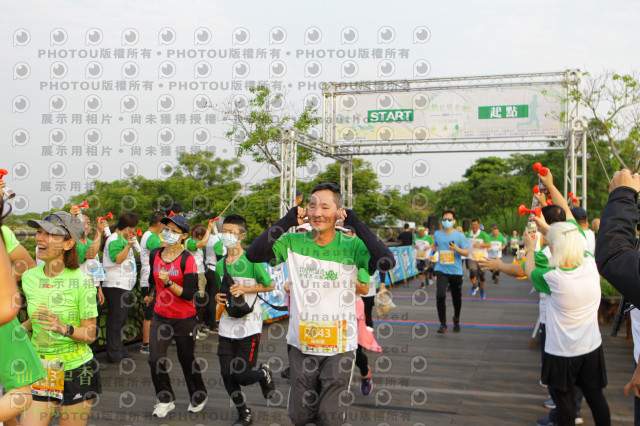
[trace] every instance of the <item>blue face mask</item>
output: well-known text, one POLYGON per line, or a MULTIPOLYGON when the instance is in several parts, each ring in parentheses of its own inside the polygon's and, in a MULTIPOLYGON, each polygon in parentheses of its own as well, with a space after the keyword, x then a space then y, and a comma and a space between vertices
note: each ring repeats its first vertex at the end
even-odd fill
POLYGON ((453 226, 453 220, 447 220, 443 219, 442 222, 443 227, 446 229, 451 229, 453 226))

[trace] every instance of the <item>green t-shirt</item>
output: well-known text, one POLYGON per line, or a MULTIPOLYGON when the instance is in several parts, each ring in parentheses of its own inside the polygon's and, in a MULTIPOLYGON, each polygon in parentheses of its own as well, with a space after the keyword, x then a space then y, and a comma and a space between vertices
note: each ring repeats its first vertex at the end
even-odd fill
POLYGON ((162 241, 156 232, 150 231, 151 233, 147 239, 146 242, 146 247, 149 251, 153 250, 162 246, 162 241))
POLYGON ((122 238, 120 234, 116 233, 117 234, 117 238, 115 241, 111 241, 109 245, 109 255, 110 259, 114 262, 116 261, 116 258, 120 252, 124 249, 128 242, 124 239, 122 238))
POLYGON ((477 236, 473 237, 472 235, 472 231, 470 230, 465 234, 466 238, 469 238, 480 239, 484 241, 484 243, 489 243, 490 241, 488 234, 484 231, 480 230, 479 234, 477 236))
POLYGON ((194 252, 198 250, 202 251, 202 248, 198 248, 197 245, 198 241, 192 238, 189 238, 186 242, 185 246, 188 251, 194 252))
POLYGON ((16 317, 12 321, 0 326, 0 346, 3 348, 0 351, 0 382, 7 392, 23 386, 29 385, 46 376, 46 372, 26 332, 22 327, 16 317))
POLYGON ((86 238, 87 244, 84 244, 79 241, 76 245, 78 253, 79 259, 79 263, 82 264, 85 262, 86 258, 86 254, 89 248, 92 244, 93 240, 86 238))
POLYGON ((421 236, 417 234, 415 234, 413 238, 413 244, 415 244, 417 239, 418 240, 426 241, 430 244, 433 244, 433 238, 428 234, 423 235, 425 236, 421 236))
MULTIPOLYGON (((225 311, 220 319, 219 328, 219 335, 231 339, 241 339, 262 332, 263 318, 260 302, 256 300, 258 293, 246 293, 244 297, 247 303, 251 305, 255 302, 253 311, 241 318, 234 318, 229 316, 225 311)), ((234 263, 226 265, 227 271, 236 284, 249 286, 261 284, 265 287, 270 287, 272 282, 271 278, 266 269, 264 263, 252 263, 246 257, 246 253, 244 252, 234 263)), ((216 281, 219 289, 221 286, 221 277, 224 273, 224 267, 223 263, 226 259, 222 258, 217 262, 215 272, 216 281)))
POLYGON ((370 281, 371 276, 369 274, 366 270, 361 268, 361 269, 358 270, 358 273, 357 278, 359 282, 365 283, 369 283, 370 281))
POLYGON ((6 247, 7 253, 11 253, 14 249, 20 245, 19 241, 12 230, 6 226, 2 224, 1 230, 4 241, 6 247))
POLYGON ((308 233, 288 233, 283 235, 274 243, 273 250, 277 264, 285 261, 289 272, 290 290, 290 325, 287 337, 287 343, 296 347, 306 354, 329 356, 357 349, 357 320, 355 308, 356 297, 355 290, 359 269, 364 269, 372 276, 376 270, 369 267, 370 254, 362 240, 356 237, 349 237, 339 232, 329 244, 322 246, 313 241, 313 233, 308 233), (328 339, 321 344, 306 332, 316 330, 318 326, 338 335, 338 339, 328 339), (306 330, 301 337, 300 330, 306 330))
POLYGON ((40 305, 45 305, 49 311, 57 315, 62 323, 80 327, 82 319, 89 319, 98 317, 96 298, 96 289, 91 278, 78 269, 73 270, 67 269, 54 278, 47 277, 44 272, 44 265, 40 265, 25 272, 22 277, 22 287, 27 300, 27 311, 32 321, 33 334, 31 340, 38 354, 54 360, 59 355, 64 363, 65 371, 79 367, 93 358, 93 353, 88 344, 76 341, 51 331, 44 331, 33 314, 40 305))

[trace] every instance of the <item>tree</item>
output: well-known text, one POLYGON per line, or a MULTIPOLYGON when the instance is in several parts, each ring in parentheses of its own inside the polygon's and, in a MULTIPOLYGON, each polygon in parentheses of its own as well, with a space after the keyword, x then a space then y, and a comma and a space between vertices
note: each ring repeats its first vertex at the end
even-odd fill
POLYGON ((593 119, 608 142, 612 155, 622 167, 630 169, 634 173, 640 171, 640 88, 636 73, 628 74, 619 74, 612 71, 607 71, 600 75, 595 76, 586 72, 582 74, 580 87, 571 91, 569 97, 583 106, 593 115, 593 119))
MULTIPOLYGON (((306 132, 312 127, 319 123, 320 119, 317 115, 317 108, 307 105, 298 117, 286 115, 279 117, 273 108, 284 109, 284 99, 282 93, 273 93, 265 86, 258 86, 249 90, 252 96, 247 105, 244 99, 232 99, 223 106, 223 114, 231 119, 233 126, 227 133, 227 137, 232 138, 239 146, 238 156, 242 155, 246 152, 251 154, 254 161, 260 163, 265 161, 281 172, 280 157, 280 146, 283 131, 292 127, 302 132, 306 132)), ((299 166, 304 166, 315 158, 312 152, 302 147, 298 147, 297 160, 299 166)))

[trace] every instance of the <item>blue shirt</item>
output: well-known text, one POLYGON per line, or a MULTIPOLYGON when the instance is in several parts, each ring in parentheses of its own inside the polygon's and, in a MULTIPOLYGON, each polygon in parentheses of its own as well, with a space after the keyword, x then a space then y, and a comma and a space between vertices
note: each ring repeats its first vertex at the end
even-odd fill
POLYGON ((460 254, 449 249, 449 243, 453 242, 461 249, 465 249, 469 247, 469 243, 464 234, 456 230, 448 234, 443 231, 445 230, 439 230, 434 233, 434 244, 439 248, 439 260, 435 268, 435 271, 439 271, 445 274, 454 275, 463 275, 462 258, 460 254))

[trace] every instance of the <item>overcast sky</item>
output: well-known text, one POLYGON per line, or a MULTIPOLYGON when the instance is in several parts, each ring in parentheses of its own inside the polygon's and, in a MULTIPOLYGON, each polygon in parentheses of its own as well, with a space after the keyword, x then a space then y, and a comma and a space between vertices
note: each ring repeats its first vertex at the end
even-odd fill
MULTIPOLYGON (((619 1, 608 7, 596 1, 534 2, 496 1, 308 2, 275 0, 270 2, 152 1, 105 2, 35 1, 6 3, 0 16, 0 48, 4 64, 0 69, 0 131, 2 135, 0 167, 9 170, 8 183, 20 197, 15 212, 43 211, 85 190, 92 176, 110 181, 134 172, 151 178, 162 177, 162 166, 175 163, 178 150, 212 149, 224 159, 235 155, 232 143, 223 137, 228 124, 207 117, 213 110, 199 107, 201 101, 219 106, 235 95, 246 94, 245 81, 282 81, 288 111, 300 111, 305 103, 321 97, 320 82, 415 78, 416 62, 425 60, 431 65, 427 77, 440 77, 560 71, 575 68, 597 73, 609 68, 622 72, 637 70, 638 8, 632 1, 619 1), (371 55, 364 58, 335 57, 352 49, 371 55), (378 48, 395 56, 372 58, 378 48), (126 57, 130 49, 135 49, 138 57, 126 57), (380 70, 382 59, 393 63, 380 70), (241 84, 239 89, 230 86, 233 79, 241 84), (161 113, 172 120, 162 124, 161 113), (122 48, 125 57, 113 57, 122 48), (126 87, 118 87, 117 81, 126 81, 126 87), (105 81, 114 82, 108 91, 105 81)), ((383 159, 394 163, 393 171, 379 178, 384 187, 439 186, 460 179, 466 168, 481 154, 422 154, 412 157, 366 157, 376 167, 383 159), (410 166, 418 157, 429 164, 429 173, 419 178, 412 176, 410 166)), ((259 168, 245 156, 248 171, 242 180, 247 181, 259 168)), ((252 183, 271 173, 264 167, 252 183)), ((303 178, 311 177, 308 169, 298 171, 303 178)))

